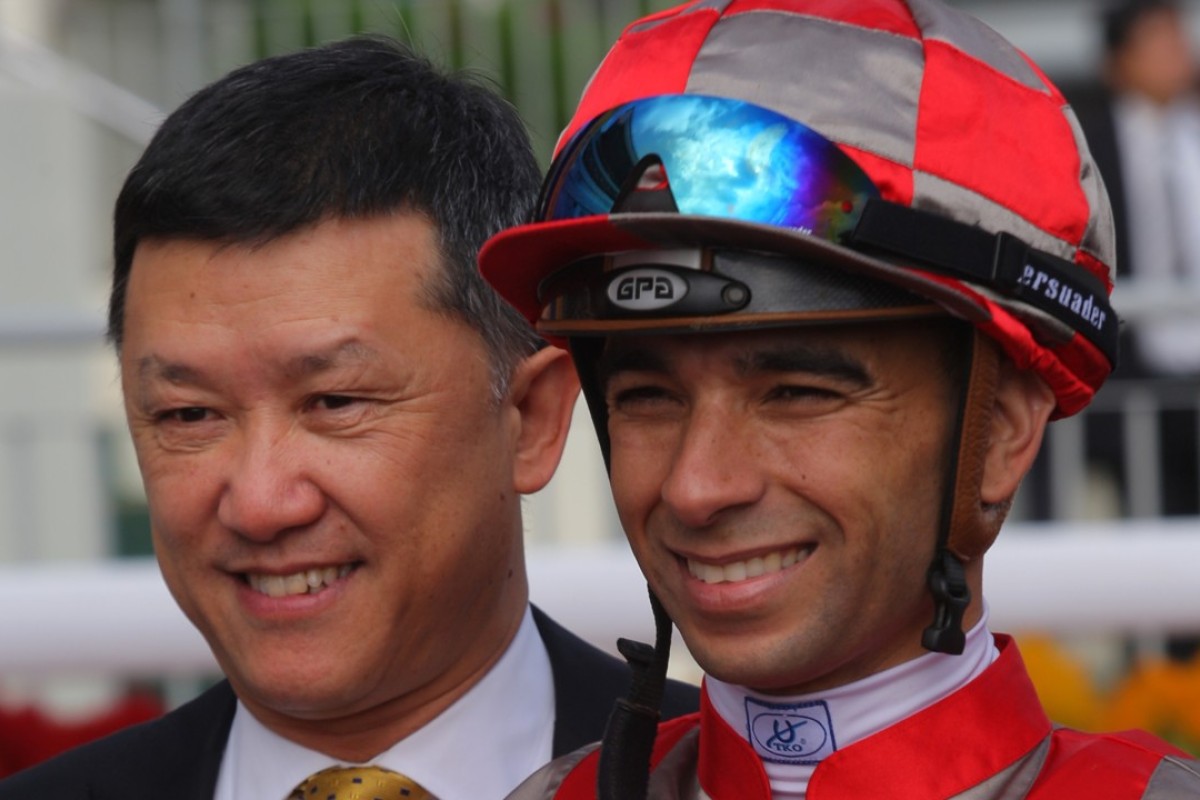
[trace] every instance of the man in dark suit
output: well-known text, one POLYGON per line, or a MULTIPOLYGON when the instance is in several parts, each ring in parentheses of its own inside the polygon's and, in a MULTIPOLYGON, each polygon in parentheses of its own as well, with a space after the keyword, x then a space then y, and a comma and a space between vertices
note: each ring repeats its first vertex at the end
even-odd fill
MULTIPOLYGON (((1175 127, 1180 119, 1191 113, 1195 102, 1196 68, 1181 10, 1174 0, 1119 0, 1106 6, 1101 16, 1104 55, 1101 83, 1091 87, 1081 87, 1068 95, 1087 137, 1088 145, 1111 198, 1117 239, 1118 272, 1121 276, 1152 277, 1161 269, 1169 270, 1179 254, 1173 254, 1175 214, 1165 205, 1172 200, 1164 178, 1179 166, 1175 157, 1175 127), (1127 186, 1127 177, 1132 177, 1138 185, 1127 186)), ((1164 370, 1152 355, 1146 364, 1140 346, 1123 351, 1119 375, 1142 376, 1164 370)))
MULTIPOLYGON (((173 597, 209 642, 227 680, 165 718, 77 750, 0 783, 0 798, 180 798, 278 800, 309 793, 306 777, 331 767, 370 764, 419 785, 405 796, 471 800, 503 796, 543 761, 600 737, 613 701, 629 687, 626 667, 577 639, 528 605, 519 498, 546 485, 559 461, 578 385, 564 352, 541 344, 523 320, 495 297, 474 269, 478 248, 490 234, 524 219, 540 178, 527 138, 514 110, 487 89, 460 76, 448 76, 390 39, 361 38, 250 64, 200 91, 168 118, 128 177, 116 204, 109 333, 118 353, 127 415, 147 493, 156 554, 173 597)), ((695 707, 695 691, 676 685, 663 705, 669 715, 695 707)))
MULTIPOLYGON (((1200 242, 1196 220, 1200 208, 1200 97, 1196 92, 1196 65, 1183 12, 1175 0, 1120 0, 1106 6, 1101 18, 1104 46, 1103 81, 1099 87, 1070 97, 1112 202, 1119 276, 1151 284, 1188 286, 1200 283, 1200 242)), ((1164 314, 1133 321, 1123 332, 1121 361, 1115 375, 1118 379, 1193 378, 1200 374, 1200 323, 1192 317, 1164 314)), ((1196 412, 1188 407, 1167 407, 1158 412, 1162 514, 1189 515, 1200 511, 1197 487, 1196 412)), ((1094 460, 1124 485, 1126 481, 1121 428, 1099 419, 1089 427, 1089 449, 1094 460)))

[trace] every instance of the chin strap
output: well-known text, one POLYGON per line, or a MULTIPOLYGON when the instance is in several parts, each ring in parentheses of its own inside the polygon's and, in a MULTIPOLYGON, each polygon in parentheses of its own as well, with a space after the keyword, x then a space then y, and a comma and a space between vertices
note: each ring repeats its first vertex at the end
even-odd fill
POLYGON ((934 620, 923 632, 922 643, 927 650, 957 655, 962 653, 965 643, 962 619, 972 598, 965 574, 965 564, 983 554, 994 539, 996 528, 985 519, 979 496, 986 454, 990 422, 999 373, 999 355, 997 349, 976 329, 972 329, 971 344, 965 356, 963 384, 950 448, 947 482, 941 509, 937 549, 927 575, 927 583, 935 603, 934 620))
MULTIPOLYGON (((622 638, 617 641, 618 649, 631 668, 632 680, 628 697, 617 699, 606 726, 599 755, 596 791, 597 800, 645 800, 648 789, 652 754, 658 726, 673 633, 673 622, 651 589, 649 597, 655 624, 655 646, 622 638)), ((579 375, 583 392, 597 435, 606 470, 611 469, 611 451, 607 428, 607 408, 594 372, 580 370, 579 375)), ((575 365, 597 363, 604 340, 573 338, 569 343, 575 365)))
POLYGON ((632 672, 632 686, 628 697, 617 701, 606 727, 600 751, 597 780, 597 800, 644 800, 647 794, 651 758, 659 721, 672 636, 672 622, 658 599, 651 590, 650 599, 655 621, 656 639, 654 646, 622 638, 618 640, 618 649, 628 662, 632 672))

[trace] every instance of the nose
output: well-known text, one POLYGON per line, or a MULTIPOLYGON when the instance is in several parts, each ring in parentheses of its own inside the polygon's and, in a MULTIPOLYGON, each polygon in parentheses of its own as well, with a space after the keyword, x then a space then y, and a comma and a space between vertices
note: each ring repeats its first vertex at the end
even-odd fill
POLYGON ((739 423, 735 414, 713 406, 696 406, 690 413, 675 447, 669 471, 662 487, 662 500, 680 522, 692 528, 702 528, 715 522, 723 514, 731 510, 746 507, 761 499, 766 489, 764 473, 755 462, 753 443, 745 425, 739 423))
POLYGON ((326 502, 324 494, 310 472, 309 466, 314 460, 311 454, 306 455, 302 434, 287 429, 273 430, 269 425, 259 425, 248 429, 235 445, 239 448, 223 489, 218 506, 218 520, 227 528, 248 539, 267 542, 293 529, 303 528, 316 522, 324 512, 326 502))

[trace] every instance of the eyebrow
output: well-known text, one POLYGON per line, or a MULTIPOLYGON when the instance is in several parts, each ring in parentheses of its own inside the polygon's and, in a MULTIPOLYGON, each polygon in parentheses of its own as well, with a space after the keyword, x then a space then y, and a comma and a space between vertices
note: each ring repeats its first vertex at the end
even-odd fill
POLYGON ((138 359, 137 374, 139 382, 143 384, 153 380, 160 380, 175 385, 201 384, 205 382, 202 371, 181 362, 171 362, 156 354, 151 354, 138 359))
MULTIPOLYGON (((823 376, 851 383, 861 387, 869 386, 873 379, 864 364, 843 352, 833 348, 802 345, 790 345, 751 349, 737 356, 735 366, 737 373, 743 377, 769 373, 802 373, 823 376)), ((641 347, 624 349, 625 348, 605 348, 598 365, 598 375, 602 385, 618 373, 635 371, 665 374, 669 372, 668 361, 660 352, 641 347)))
POLYGON ((287 361, 283 370, 290 377, 306 377, 342 367, 351 366, 361 366, 381 360, 381 356, 378 351, 357 339, 349 339, 325 350, 299 355, 287 361))
MULTIPOLYGON (((293 378, 302 378, 328 371, 335 368, 366 364, 380 360, 380 353, 357 339, 349 339, 324 349, 298 355, 288 359, 282 366, 283 374, 293 378)), ((184 362, 168 360, 157 354, 152 353, 139 359, 137 369, 139 381, 143 385, 151 381, 160 380, 175 385, 203 385, 212 381, 204 370, 184 362)))
POLYGON ((790 372, 814 374, 849 382, 859 386, 865 386, 871 384, 871 378, 865 366, 859 361, 836 349, 804 346, 755 350, 738 358, 738 372, 743 376, 774 372, 790 372))

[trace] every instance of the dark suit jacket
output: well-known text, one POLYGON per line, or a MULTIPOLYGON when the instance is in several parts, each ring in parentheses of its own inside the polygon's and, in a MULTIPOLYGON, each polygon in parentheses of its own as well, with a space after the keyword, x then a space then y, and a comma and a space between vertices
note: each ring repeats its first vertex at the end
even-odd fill
POLYGON ((1119 277, 1130 273, 1130 258, 1128 244, 1128 216, 1123 179, 1121 155, 1113 112, 1114 97, 1110 92, 1099 86, 1078 87, 1067 94, 1067 98, 1076 114, 1086 139, 1089 150, 1099 170, 1112 206, 1117 248, 1117 266, 1119 277))
MULTIPOLYGON (((199 697, 158 720, 134 727, 71 751, 0 782, 0 800, 149 800, 160 798, 175 800, 212 800, 218 772, 236 706, 236 698, 228 682, 222 681, 199 697)), ((534 616, 552 665, 556 702, 556 722, 552 746, 555 758, 601 737, 613 702, 629 690, 630 676, 626 665, 580 639, 534 608, 534 616)), ((698 707, 698 689, 672 681, 663 700, 664 718, 691 712, 698 707)))
MULTIPOLYGON (((1117 135, 1114 108, 1115 99, 1111 92, 1099 86, 1077 88, 1065 94, 1078 118, 1090 151, 1105 185, 1112 209, 1116 239, 1117 279, 1120 283, 1136 273, 1137 267, 1132 261, 1129 240, 1130 222, 1123 177, 1121 150, 1117 135)), ((1113 378, 1133 379, 1151 376, 1155 372, 1140 360, 1134 341, 1136 333, 1130 326, 1122 325, 1119 360, 1113 378)), ((1100 438, 1115 439, 1120 433, 1110 425, 1107 431, 1099 434, 1100 438)), ((1115 442, 1103 445, 1107 453, 1120 446, 1115 442)))

